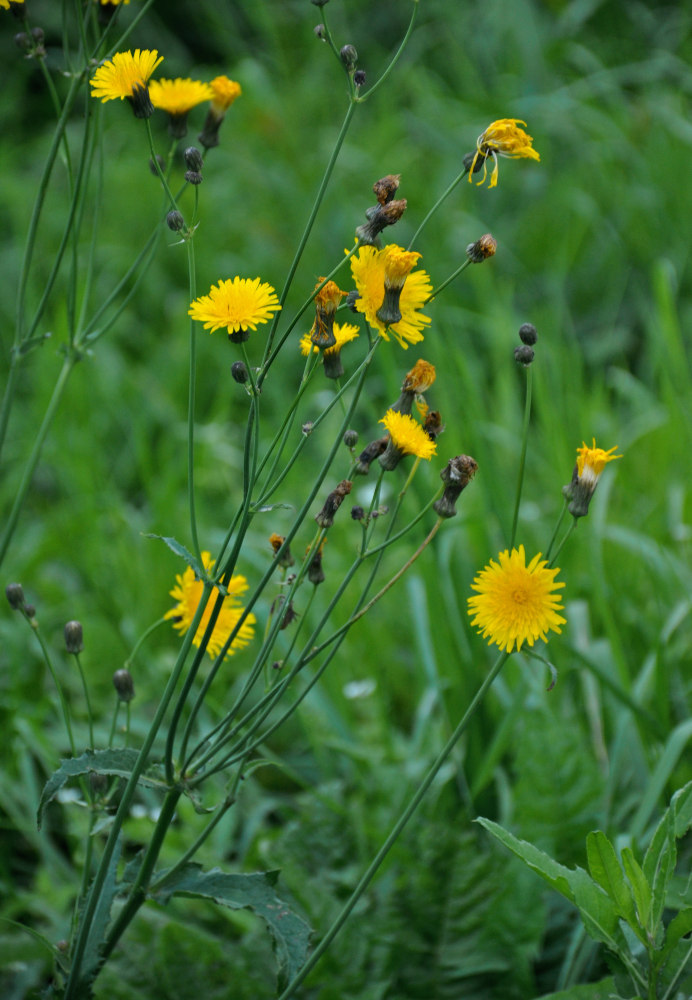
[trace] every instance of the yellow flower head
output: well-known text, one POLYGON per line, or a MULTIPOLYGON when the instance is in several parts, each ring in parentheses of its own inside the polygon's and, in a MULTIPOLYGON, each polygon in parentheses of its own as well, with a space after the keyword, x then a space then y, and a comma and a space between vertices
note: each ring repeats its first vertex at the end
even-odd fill
POLYGON ((412 416, 389 409, 379 422, 383 423, 390 436, 392 444, 400 452, 406 455, 410 454, 423 459, 429 460, 436 452, 436 444, 429 437, 421 425, 412 416))
POLYGON ((211 82, 212 97, 211 106, 216 115, 223 116, 232 103, 243 93, 240 84, 224 75, 221 75, 214 78, 211 82))
POLYGON ((419 359, 411 370, 406 375, 402 384, 402 391, 420 394, 424 393, 429 390, 436 378, 435 366, 423 359, 419 359))
POLYGON ((209 84, 188 78, 162 79, 152 82, 149 87, 151 100, 153 105, 173 116, 180 116, 185 115, 195 106, 212 97, 212 89, 209 84))
MULTIPOLYGON (((315 301, 317 305, 327 313, 333 314, 339 305, 341 300, 346 293, 338 288, 335 282, 330 280, 319 290, 315 296, 315 301)), ((324 281, 324 277, 320 277, 317 284, 318 286, 324 281)))
POLYGON ((593 444, 590 448, 584 442, 581 448, 577 448, 577 472, 580 480, 591 482, 595 485, 607 463, 624 456, 612 454, 617 450, 617 445, 606 451, 596 446, 595 438, 592 438, 593 444))
POLYGON ((0 8, 7 10, 10 9, 11 3, 18 4, 23 4, 25 0, 0 0, 0 8))
MULTIPOLYGON (((359 336, 359 331, 358 327, 352 324, 342 324, 334 323, 333 332, 336 339, 336 343, 330 347, 324 350, 324 354, 338 354, 343 346, 347 343, 355 339, 359 336)), ((303 356, 308 356, 310 352, 319 353, 319 348, 312 343, 311 334, 305 334, 301 337, 300 344, 300 348, 303 356)))
POLYGON ((541 560, 541 553, 537 554, 527 567, 524 546, 520 545, 518 549, 506 550, 498 555, 499 563, 492 560, 475 578, 471 588, 478 593, 468 599, 468 613, 475 616, 471 624, 477 627, 489 644, 496 643, 501 650, 511 653, 515 647, 518 652, 525 641, 532 647, 537 638, 547 642, 547 633, 551 630, 559 633, 566 620, 556 612, 564 610, 555 592, 565 584, 554 579, 560 569, 547 569, 547 560, 541 560))
MULTIPOLYGON (((182 575, 176 575, 176 585, 169 593, 179 603, 165 614, 165 619, 172 620, 174 628, 184 634, 192 623, 202 595, 203 585, 191 567, 187 567, 182 575)), ((237 597, 249 587, 244 576, 232 576, 227 588, 229 594, 225 597, 206 650, 211 658, 215 658, 224 646, 235 628, 244 610, 237 597)), ((232 656, 235 651, 246 646, 254 637, 255 615, 248 614, 225 655, 232 656)), ((210 595, 192 643, 199 648, 218 597, 218 590, 214 589, 210 595)), ((210 574, 214 564, 209 552, 202 552, 203 568, 210 574)))
POLYGON ((121 3, 125 4, 129 4, 131 0, 96 0, 96 2, 100 2, 101 6, 117 6, 121 4, 121 3))
POLYGON ((278 299, 272 286, 265 282, 261 282, 259 276, 254 280, 236 277, 212 285, 209 294, 200 297, 191 303, 188 313, 193 319, 202 322, 210 332, 223 328, 227 329, 229 335, 244 333, 249 329, 256 330, 258 324, 265 323, 272 318, 272 314, 281 309, 278 299))
POLYGON ((420 311, 433 290, 427 272, 411 270, 402 288, 398 304, 402 319, 387 326, 377 315, 385 300, 385 278, 388 265, 392 274, 398 266, 396 251, 407 254, 402 248, 392 245, 379 250, 372 246, 361 246, 356 254, 350 260, 351 271, 359 296, 354 303, 357 311, 365 315, 367 321, 384 339, 389 340, 389 334, 393 334, 400 345, 405 349, 410 345, 423 340, 422 329, 430 323, 430 318, 420 311))
POLYGON ((420 253, 405 250, 395 244, 390 244, 383 249, 385 288, 401 288, 420 257, 420 253))
POLYGON ((518 125, 527 125, 524 121, 516 119, 501 119, 494 122, 478 137, 476 151, 469 172, 469 182, 471 182, 476 164, 480 156, 483 158, 483 176, 477 184, 481 185, 485 182, 487 174, 487 158, 492 157, 494 164, 489 185, 490 189, 496 186, 499 170, 498 155, 510 158, 531 158, 539 161, 540 157, 537 151, 532 148, 533 139, 518 125))
POLYGON ((137 97, 138 92, 146 91, 149 79, 156 68, 164 59, 158 56, 157 50, 144 50, 136 49, 134 53, 130 51, 118 53, 98 67, 90 81, 92 97, 99 98, 104 101, 137 97))

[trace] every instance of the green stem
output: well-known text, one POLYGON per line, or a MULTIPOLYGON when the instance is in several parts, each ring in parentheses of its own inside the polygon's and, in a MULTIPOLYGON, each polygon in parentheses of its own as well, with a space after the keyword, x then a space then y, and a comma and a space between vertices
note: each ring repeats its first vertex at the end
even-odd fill
POLYGON ((14 502, 6 522, 0 541, 0 566, 3 561, 16 527, 20 513, 23 507, 41 452, 46 437, 65 390, 69 377, 79 357, 73 353, 69 353, 65 358, 42 422, 38 431, 29 457, 26 463, 22 477, 16 492, 14 502))
POLYGON ((561 550, 571 535, 576 529, 578 522, 577 518, 573 517, 572 521, 563 538, 550 560, 549 565, 552 567, 557 559, 561 550))
POLYGON ((81 680, 88 714, 88 722, 90 745, 92 749, 95 747, 93 724, 93 715, 86 678, 83 670, 79 654, 75 653, 74 655, 78 668, 81 680))
MULTIPOLYGON (((190 522, 190 529, 194 553, 201 566, 202 561, 198 535, 195 502, 194 479, 194 433, 195 411, 196 377, 196 322, 190 317, 189 328, 189 370, 187 447, 188 471, 188 502, 190 522)), ((193 302, 196 297, 196 277, 194 243, 193 237, 189 237, 186 241, 188 260, 189 294, 189 301, 193 302)))
POLYGON ((454 179, 448 187, 438 199, 426 215, 411 239, 408 246, 408 251, 412 248, 421 233, 429 221, 462 179, 465 177, 469 169, 465 167, 463 171, 454 179))
POLYGON ((436 288, 432 291, 423 304, 424 305, 433 300, 437 296, 469 266, 472 262, 470 258, 467 258, 451 275, 436 288))
POLYGON ((502 653, 474 697, 453 733, 427 773, 421 784, 406 808, 397 821, 377 854, 361 878, 349 899, 319 944, 305 964, 280 995, 278 1000, 288 1000, 316 965, 327 950, 374 877, 387 855, 414 814, 437 775, 467 727, 469 722, 504 665, 510 654, 502 653))
POLYGON ((413 30, 418 10, 418 4, 419 0, 413 0, 414 6, 407 30, 397 51, 381 76, 368 90, 368 91, 357 99, 361 103, 365 101, 374 94, 377 90, 385 81, 393 70, 402 54, 413 30))
POLYGON ((73 732, 69 707, 66 697, 54 666, 48 649, 37 623, 31 619, 27 619, 35 634, 37 640, 41 648, 44 660, 50 672, 59 697, 64 722, 70 746, 72 756, 76 756, 76 747, 73 732))
POLYGON ((124 662, 124 667, 128 669, 132 665, 139 650, 148 637, 155 631, 167 622, 166 617, 161 617, 146 629, 138 639, 130 654, 124 662))
POLYGON ((558 533, 567 512, 568 502, 566 499, 556 522, 555 527, 548 546, 545 553, 545 558, 550 561, 551 557, 552 548, 555 543, 558 533))
POLYGON ((532 390, 532 368, 528 366, 527 373, 526 392, 522 436, 522 445, 520 457, 512 525, 509 550, 514 549, 518 524, 519 512, 524 477, 528 440, 528 436, 531 412, 532 390))
POLYGON ((141 776, 147 764, 151 750, 182 673, 187 656, 204 610, 204 604, 200 602, 187 633, 146 738, 121 797, 119 807, 113 819, 108 838, 85 905, 73 953, 71 970, 65 988, 64 1000, 76 1000, 81 995, 83 986, 82 965, 94 918, 103 890, 108 871, 122 827, 128 815, 141 776))

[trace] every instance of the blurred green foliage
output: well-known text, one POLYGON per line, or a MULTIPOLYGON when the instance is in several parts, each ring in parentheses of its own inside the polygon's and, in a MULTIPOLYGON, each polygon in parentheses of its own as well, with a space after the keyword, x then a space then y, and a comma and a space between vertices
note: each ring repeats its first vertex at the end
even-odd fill
MULTIPOLYGON (((404 246, 490 120, 507 116, 526 119, 542 163, 502 161, 497 191, 462 182, 415 246, 437 285, 463 261, 466 244, 490 230, 500 243, 495 259, 469 270, 428 307, 433 322, 420 351, 384 344, 355 425, 363 443, 378 435, 377 421, 419 355, 439 367, 431 401, 447 423, 435 461, 418 473, 409 502, 428 499, 446 456, 471 453, 481 468, 459 511, 391 596, 350 637, 322 682, 267 750, 281 766, 259 771, 204 852, 206 862, 283 868, 282 882, 318 933, 325 930, 482 679, 491 654, 469 626, 464 605, 473 573, 508 543, 525 378, 511 358, 519 323, 529 320, 539 328, 528 470, 518 538, 533 552, 545 547, 581 440, 619 446, 625 457, 607 470, 587 518, 561 557, 568 625, 547 651, 560 674, 555 691, 536 661, 514 656, 406 836, 303 994, 315 998, 528 998, 606 975, 604 960, 561 906, 468 824, 477 813, 496 818, 567 864, 582 862, 585 834, 597 825, 614 835, 643 837, 673 790, 692 777, 683 722, 690 717, 690 454, 692 443, 690 350, 692 187, 683 180, 692 142, 692 10, 620 0, 487 0, 463 4, 421 0, 418 26, 391 79, 358 110, 285 309, 289 316, 351 243, 380 175, 400 172, 408 210, 390 237, 404 246)), ((97 741, 106 741, 112 709, 111 677, 143 630, 170 606, 168 594, 180 565, 147 531, 186 539, 187 278, 184 250, 165 229, 147 277, 113 328, 76 370, 44 451, 4 572, 4 581, 21 580, 60 662, 83 743, 87 727, 78 675, 61 651, 63 622, 76 617, 85 625, 85 666, 98 712, 97 741)), ((205 166, 196 243, 199 289, 238 273, 281 285, 346 108, 344 76, 312 31, 321 13, 306 0, 158 2, 132 34, 131 46, 159 48, 166 76, 229 74, 244 87, 205 166)), ((42 783, 67 751, 53 689, 30 635, 7 607, 0 616, 0 722, 4 734, 0 783, 0 916, 32 925, 54 943, 67 934, 82 825, 63 802, 52 807, 45 832, 38 835, 33 818, 42 783)), ((273 992, 267 943, 251 920, 177 902, 169 911, 149 909, 133 927, 99 989, 103 997, 198 995, 202 981, 210 996, 267 997, 273 992)), ((1 79, 0 352, 8 357, 21 252, 54 116, 38 69, 11 45, 16 22, 0 11, 1 79)), ((97 109, 107 151, 92 303, 107 295, 159 218, 160 200, 143 131, 125 103, 97 109)), ((219 545, 239 495, 245 393, 229 377, 234 354, 222 337, 199 332, 197 509, 205 548, 219 545)), ((8 506, 61 363, 66 301, 58 290, 40 327, 52 337, 26 358, 12 422, 0 500, 8 506)), ((337 40, 355 44, 369 81, 375 81, 405 30, 410 4, 333 0, 327 11, 337 40)), ((159 630, 137 662, 134 739, 141 737, 175 654, 174 634, 159 630)), ((0 926, 0 950, 14 957, 1 982, 4 996, 21 998, 45 980, 47 952, 6 923, 0 926)), ((29 301, 40 296, 64 223, 66 182, 60 163, 50 185, 29 301)), ((328 579, 315 604, 323 608, 352 556, 358 528, 345 516, 335 524, 324 561, 328 579)), ((292 346, 267 384, 263 406, 269 427, 292 397, 303 363, 292 346)), ((267 566, 269 533, 282 530, 289 512, 258 517, 240 570, 253 579, 267 566)), ((31 18, 46 31, 48 67, 63 89, 59 4, 31 0, 31 18)), ((242 657, 235 657, 208 711, 216 714, 240 684, 242 657)), ((296 505, 306 474, 302 466, 275 499, 296 505)), ((182 807, 170 850, 182 845, 196 816, 182 807)), ((151 822, 145 810, 129 832, 133 844, 146 839, 151 822)), ((329 438, 333 423, 306 450, 308 469, 329 438)), ((158 141, 166 148, 164 121, 153 119, 158 141)), ((78 142, 80 106, 69 138, 78 142)), ((389 503, 404 480, 393 476, 389 503)))

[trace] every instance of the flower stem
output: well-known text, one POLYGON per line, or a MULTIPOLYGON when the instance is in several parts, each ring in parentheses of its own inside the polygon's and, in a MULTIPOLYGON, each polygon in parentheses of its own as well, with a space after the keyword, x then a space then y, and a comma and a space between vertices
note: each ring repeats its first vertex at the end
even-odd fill
POLYGON ((88 688, 80 657, 78 653, 74 654, 81 680, 87 709, 90 746, 93 750, 95 746, 93 724, 93 715, 88 688))
POLYGON ((505 664, 509 654, 502 653, 483 682, 451 736, 429 770, 410 802, 395 824, 382 846, 360 880, 349 899, 315 950, 305 964, 280 995, 277 1000, 288 1000, 325 953, 374 877, 382 863, 422 801, 435 778, 452 751, 484 697, 505 664))
POLYGON ((514 549, 518 524, 519 513, 525 468, 531 410, 532 392, 532 370, 530 366, 527 370, 525 406, 522 433, 522 447, 520 457, 517 484, 509 550, 514 549))
POLYGON ((465 177, 469 169, 465 167, 463 171, 454 179, 448 187, 438 199, 426 215, 410 241, 407 249, 410 250, 429 221, 446 199, 452 192, 461 180, 465 177))
MULTIPOLYGON (((193 551, 200 564, 202 563, 197 527, 194 485, 194 434, 195 412, 196 376, 196 322, 190 317, 189 326, 189 370, 187 448, 188 470, 188 503, 193 551)), ((189 301, 193 302, 196 297, 196 278, 194 244, 194 238, 190 235, 186 242, 188 261, 189 295, 189 301)))

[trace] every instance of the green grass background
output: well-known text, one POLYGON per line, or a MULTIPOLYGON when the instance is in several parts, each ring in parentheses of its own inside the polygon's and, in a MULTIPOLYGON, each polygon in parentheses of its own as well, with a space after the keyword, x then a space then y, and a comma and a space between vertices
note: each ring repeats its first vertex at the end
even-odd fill
MULTIPOLYGON (((390 238, 405 245, 487 123, 502 116, 526 119, 542 163, 502 161, 496 191, 461 183, 416 244, 436 285, 463 261, 465 246, 488 230, 499 240, 495 259, 469 269, 428 308, 433 321, 420 349, 383 344, 355 424, 365 444, 417 356, 435 363, 439 377, 429 397, 448 425, 434 461, 420 470, 407 503, 412 511, 436 489, 439 469, 452 454, 471 453, 481 467, 459 510, 401 583, 350 636, 319 687, 268 749, 282 766, 260 770, 204 852, 204 863, 247 870, 281 867, 281 886, 319 933, 325 930, 485 675, 494 655, 470 628, 464 607, 474 573, 509 542, 525 377, 511 357, 522 321, 539 329, 527 474, 518 537, 531 553, 546 547, 581 440, 619 446, 624 458, 608 467, 591 508, 560 558, 568 624, 547 650, 560 678, 549 694, 547 672, 526 657, 514 656, 359 911, 300 994, 312 998, 532 998, 607 974, 606 957, 583 935, 571 912, 481 836, 471 824, 474 815, 492 816, 569 864, 584 864, 584 835, 593 828, 639 844, 672 792, 690 778, 690 464, 692 419, 689 347, 692 190, 689 184, 692 13, 683 7, 595 0, 451 3, 421 0, 418 28, 389 82, 357 111, 287 305, 287 316, 352 242, 378 176, 400 172, 408 209, 390 238), (350 697, 354 680, 370 682, 365 697, 350 697)), ((84 745, 87 721, 75 670, 61 650, 63 622, 78 617, 85 630, 84 661, 98 715, 97 740, 105 741, 112 709, 112 678, 141 632, 170 606, 169 590, 181 564, 146 531, 189 540, 186 500, 187 288, 185 252, 165 230, 148 275, 112 329, 76 370, 46 446, 3 573, 4 583, 20 579, 56 654, 84 745)), ((312 32, 320 11, 308 2, 194 3, 157 3, 130 41, 166 55, 159 74, 209 77, 225 71, 244 87, 205 166, 196 246, 199 292, 222 277, 256 274, 280 288, 346 109, 344 74, 312 32)), ((41 836, 33 819, 40 788, 68 748, 59 723, 56 696, 28 629, 7 606, 0 616, 0 711, 3 764, 0 779, 0 916, 32 924, 53 941, 67 933, 83 817, 74 806, 56 805, 41 836)), ((99 985, 99 997, 273 996, 271 949, 253 918, 219 913, 190 901, 141 914, 99 985)), ((39 73, 11 44, 16 22, 2 11, 0 246, 0 347, 7 362, 23 241, 53 119, 39 73)), ((107 295, 155 224, 160 203, 143 129, 125 104, 112 102, 100 113, 106 152, 92 303, 107 295)), ((198 509, 203 546, 218 547, 239 496, 246 394, 229 377, 235 354, 223 336, 198 333, 198 509)), ((41 327, 52 335, 24 364, 0 488, 3 509, 8 507, 58 371, 65 332, 65 289, 59 283, 41 327)), ((333 0, 327 11, 337 42, 355 44, 370 82, 377 78, 406 28, 409 3, 333 0)), ((172 632, 158 631, 137 661, 133 729, 143 735, 178 646, 172 632)), ((48 968, 39 944, 7 924, 0 926, 0 948, 13 958, 1 980, 7 997, 24 997, 44 983, 48 968)), ((66 182, 58 164, 42 224, 29 301, 39 297, 64 223, 66 182)), ((293 393, 302 369, 296 332, 267 384, 263 406, 268 433, 293 393)), ((343 511, 329 537, 322 608, 353 555, 360 531, 343 511)), ((253 581, 266 567, 269 534, 287 527, 290 511, 257 517, 241 569, 253 581)), ((316 436, 278 499, 295 505, 330 437, 316 436)), ((49 67, 60 73, 60 10, 35 0, 31 20, 45 27, 49 67)), ((244 667, 239 655, 214 690, 210 714, 227 705, 244 667)), ((198 819, 183 806, 172 834, 171 858, 198 819)), ((133 845, 146 838, 152 822, 145 810, 128 831, 133 845)), ((316 416, 332 389, 325 384, 300 417, 316 416)), ((385 564, 394 571, 419 542, 409 539, 385 564)), ((390 504, 405 478, 400 469, 390 477, 390 504)), ((165 148, 165 123, 154 117, 154 130, 165 148)))

